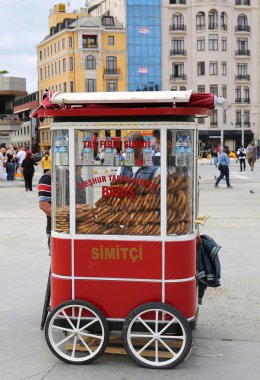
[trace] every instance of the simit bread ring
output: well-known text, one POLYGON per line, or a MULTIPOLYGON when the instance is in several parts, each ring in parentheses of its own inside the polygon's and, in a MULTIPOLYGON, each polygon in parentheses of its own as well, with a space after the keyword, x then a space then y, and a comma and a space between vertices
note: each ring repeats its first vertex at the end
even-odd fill
POLYGON ((187 176, 183 177, 182 178, 182 179, 178 187, 180 189, 184 189, 189 187, 191 183, 191 177, 187 176))

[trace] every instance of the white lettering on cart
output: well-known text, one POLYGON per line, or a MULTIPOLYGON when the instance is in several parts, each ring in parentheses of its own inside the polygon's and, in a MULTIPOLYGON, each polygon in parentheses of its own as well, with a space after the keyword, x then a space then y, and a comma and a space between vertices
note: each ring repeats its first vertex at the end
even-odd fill
POLYGON ((121 246, 117 245, 114 247, 105 247, 102 245, 98 246, 100 247, 96 247, 92 248, 91 253, 91 258, 94 260, 125 260, 123 261, 129 260, 133 263, 143 260, 143 248, 141 244, 137 247, 130 248, 126 247, 119 247, 121 246))

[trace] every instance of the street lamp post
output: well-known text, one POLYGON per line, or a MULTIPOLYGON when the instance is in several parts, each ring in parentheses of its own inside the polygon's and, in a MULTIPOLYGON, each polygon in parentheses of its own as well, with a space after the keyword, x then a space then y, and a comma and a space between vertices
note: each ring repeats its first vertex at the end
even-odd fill
POLYGON ((242 114, 241 117, 241 145, 245 146, 244 145, 244 114, 242 114))
POLYGON ((221 97, 217 97, 215 101, 215 104, 220 106, 220 140, 221 151, 223 151, 224 143, 224 132, 223 128, 224 120, 224 110, 225 98, 221 97))

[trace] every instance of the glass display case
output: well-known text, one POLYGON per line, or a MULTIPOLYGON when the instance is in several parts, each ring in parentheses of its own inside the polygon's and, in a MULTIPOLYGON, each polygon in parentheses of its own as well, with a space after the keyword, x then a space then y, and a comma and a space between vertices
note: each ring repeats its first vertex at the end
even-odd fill
POLYGON ((108 126, 95 124, 95 128, 82 124, 71 131, 73 138, 69 145, 69 130, 53 130, 53 154, 54 164, 53 187, 55 207, 53 230, 62 233, 70 233, 69 192, 72 182, 75 189, 74 193, 75 211, 75 233, 80 234, 125 235, 157 236, 161 234, 162 212, 162 205, 166 212, 164 216, 167 235, 181 235, 194 233, 193 217, 194 159, 195 130, 190 125, 171 123, 164 123, 164 142, 161 138, 161 126, 156 129, 156 124, 141 123, 136 123, 135 128, 123 123, 114 126, 114 130, 110 128, 108 137, 108 126), (161 174, 162 170, 166 171, 166 197, 161 197, 161 174), (69 178, 72 171, 69 167, 69 159, 73 164, 75 174, 73 182, 69 178))

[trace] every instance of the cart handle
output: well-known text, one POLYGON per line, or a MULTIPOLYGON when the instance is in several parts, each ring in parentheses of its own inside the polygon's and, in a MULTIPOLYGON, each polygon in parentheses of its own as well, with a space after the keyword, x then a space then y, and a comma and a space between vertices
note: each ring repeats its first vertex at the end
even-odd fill
POLYGON ((195 220, 195 224, 198 224, 203 226, 205 224, 209 217, 209 215, 198 215, 196 219, 195 220))

